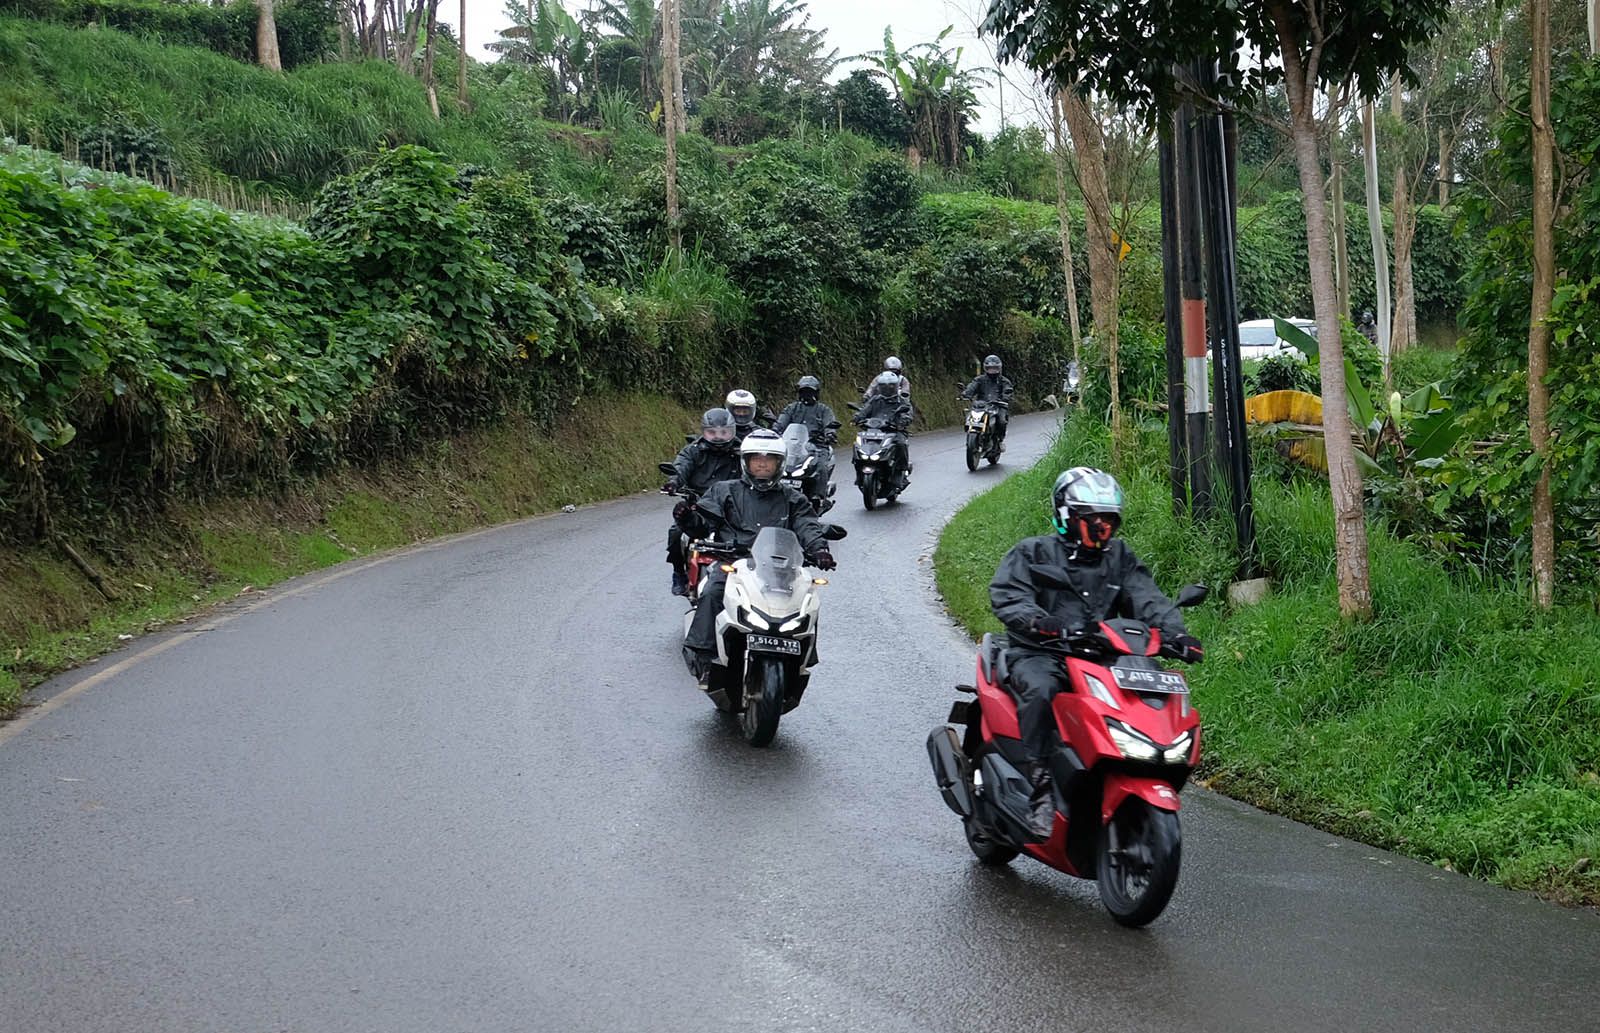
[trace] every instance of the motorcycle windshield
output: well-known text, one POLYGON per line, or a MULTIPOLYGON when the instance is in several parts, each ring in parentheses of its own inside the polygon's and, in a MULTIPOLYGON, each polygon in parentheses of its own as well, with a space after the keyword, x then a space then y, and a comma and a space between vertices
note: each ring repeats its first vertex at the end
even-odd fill
POLYGON ((804 556, 798 537, 788 528, 766 527, 759 532, 750 550, 757 582, 765 593, 791 594, 797 578, 804 565, 804 556))
POLYGON ((790 424, 784 431, 782 436, 786 452, 785 466, 786 470, 794 470, 801 466, 810 455, 809 443, 810 439, 809 428, 803 424, 790 424))

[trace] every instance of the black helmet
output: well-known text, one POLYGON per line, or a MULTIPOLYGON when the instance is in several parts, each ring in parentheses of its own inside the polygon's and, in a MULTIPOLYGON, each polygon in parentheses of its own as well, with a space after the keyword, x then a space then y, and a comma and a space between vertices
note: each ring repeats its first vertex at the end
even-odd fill
POLYGON ((731 451, 737 447, 735 422, 730 412, 726 408, 716 407, 705 411, 702 420, 702 438, 707 446, 718 451, 731 451))
POLYGON ((983 361, 983 369, 986 374, 998 374, 1002 371, 1003 365, 1001 360, 998 355, 990 354, 983 361))
POLYGON ((1375 321, 1375 316, 1371 309, 1363 309, 1361 316, 1361 321, 1364 323, 1375 321))
POLYGON ((783 470, 787 449, 783 440, 773 431, 763 428, 755 429, 745 438, 740 447, 741 462, 744 480, 758 491, 770 491, 782 483, 783 470), (772 477, 758 478, 750 471, 749 461, 756 456, 772 456, 777 460, 772 477))
POLYGON ((1052 522, 1057 531, 1076 546, 1096 551, 1103 550, 1120 527, 1124 496, 1119 484, 1110 474, 1088 467, 1075 467, 1060 474, 1055 483, 1052 498, 1052 522))
POLYGON ((809 402, 816 402, 820 392, 820 381, 815 376, 807 375, 801 377, 797 383, 797 390, 802 400, 809 402))

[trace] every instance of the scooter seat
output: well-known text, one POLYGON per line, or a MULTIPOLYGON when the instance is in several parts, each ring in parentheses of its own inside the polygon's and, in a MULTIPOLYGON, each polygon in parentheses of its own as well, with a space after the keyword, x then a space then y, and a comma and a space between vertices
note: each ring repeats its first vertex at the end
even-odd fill
POLYGON ((986 633, 980 643, 979 662, 984 679, 992 684, 1004 687, 1008 677, 1008 667, 1006 661, 1006 652, 1009 646, 1008 638, 1003 634, 986 633))

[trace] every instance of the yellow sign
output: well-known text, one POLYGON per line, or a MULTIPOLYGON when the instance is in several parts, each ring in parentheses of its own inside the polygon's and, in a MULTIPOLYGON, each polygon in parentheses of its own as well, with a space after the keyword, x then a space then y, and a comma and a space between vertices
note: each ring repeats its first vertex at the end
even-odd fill
POLYGON ((1119 248, 1118 261, 1120 262, 1124 260, 1128 257, 1132 250, 1131 246, 1114 231, 1111 232, 1111 242, 1119 248))

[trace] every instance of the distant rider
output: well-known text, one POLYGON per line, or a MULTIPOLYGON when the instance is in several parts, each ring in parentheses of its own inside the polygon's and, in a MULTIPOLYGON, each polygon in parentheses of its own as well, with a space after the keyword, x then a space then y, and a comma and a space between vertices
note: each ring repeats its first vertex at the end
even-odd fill
POLYGON ((833 409, 820 401, 820 382, 816 376, 807 375, 800 378, 797 384, 798 400, 787 406, 777 417, 772 428, 780 436, 791 423, 801 423, 807 426, 811 440, 814 444, 832 446, 837 440, 836 430, 832 425, 837 422, 833 409))
POLYGON ((1044 645, 1095 631, 1101 622, 1118 617, 1136 619, 1160 630, 1167 653, 1194 664, 1203 658, 1202 644, 1187 632, 1179 610, 1158 586, 1128 544, 1115 537, 1121 523, 1123 493, 1113 476, 1093 468, 1077 467, 1061 473, 1054 485, 1052 522, 1056 533, 1024 539, 1010 550, 1000 564, 990 586, 991 608, 1009 632, 1011 647, 1007 655, 1011 689, 1017 696, 1022 741, 1031 761, 1029 774, 1033 787, 1032 831, 1041 839, 1049 835, 1054 818, 1047 762, 1058 741, 1051 700, 1070 685, 1061 652, 1047 650, 1044 645), (1035 578, 1034 566, 1055 570, 1074 586, 1075 591, 1044 584, 1035 578))
POLYGON ((870 419, 881 418, 887 421, 887 428, 894 433, 901 479, 903 483, 911 470, 907 439, 912 418, 912 409, 908 399, 899 393, 899 378, 891 371, 885 371, 878 376, 866 401, 852 417, 852 421, 859 426, 866 426, 870 419))
MULTIPOLYGON (((733 417, 725 408, 711 408, 703 414, 700 437, 683 447, 674 461, 675 473, 662 489, 670 493, 687 491, 698 497, 719 481, 739 478, 741 467, 733 417)), ((687 558, 683 551, 682 536, 695 537, 701 530, 700 521, 693 516, 694 499, 679 499, 673 510, 674 524, 669 529, 667 549, 668 561, 672 568, 672 594, 682 596, 688 595, 687 558)))
MULTIPOLYGON (((782 440, 770 430, 756 429, 741 443, 742 477, 717 483, 700 499, 695 512, 724 540, 744 548, 751 546, 760 530, 767 527, 786 527, 797 535, 808 563, 826 571, 837 567, 824 536, 824 528, 804 494, 781 480, 785 450, 782 440)), ((723 608, 726 575, 718 564, 709 568, 706 581, 700 586, 697 607, 683 645, 683 656, 690 671, 703 684, 717 655, 716 618, 723 608)))
POLYGON ((962 392, 962 399, 1004 403, 993 410, 994 428, 1000 450, 1004 452, 1004 442, 1008 423, 1009 407, 1015 389, 1010 379, 1002 375, 1003 364, 997 355, 991 354, 983 360, 983 374, 973 379, 962 392))
MULTIPOLYGON (((911 387, 909 379, 903 375, 903 362, 897 357, 890 355, 884 361, 883 372, 893 373, 897 377, 899 394, 908 402, 910 401, 911 387)), ((869 400, 873 394, 879 378, 874 378, 863 394, 863 401, 869 400)))
POLYGON ((737 440, 741 441, 760 424, 770 424, 773 418, 769 412, 758 416, 757 400, 753 393, 742 389, 735 389, 728 393, 725 400, 725 406, 732 415, 735 422, 737 440))

